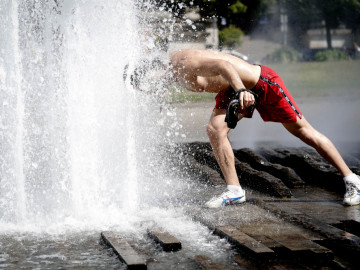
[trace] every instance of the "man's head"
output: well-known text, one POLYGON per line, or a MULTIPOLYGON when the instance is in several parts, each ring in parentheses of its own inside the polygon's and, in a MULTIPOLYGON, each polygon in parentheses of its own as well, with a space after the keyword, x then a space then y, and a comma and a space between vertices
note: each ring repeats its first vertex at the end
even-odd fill
POLYGON ((158 94, 166 91, 166 86, 171 80, 171 72, 169 72, 168 67, 160 58, 157 57, 152 59, 140 59, 135 65, 127 64, 124 69, 123 77, 126 84, 130 85, 137 90, 153 94, 158 94))

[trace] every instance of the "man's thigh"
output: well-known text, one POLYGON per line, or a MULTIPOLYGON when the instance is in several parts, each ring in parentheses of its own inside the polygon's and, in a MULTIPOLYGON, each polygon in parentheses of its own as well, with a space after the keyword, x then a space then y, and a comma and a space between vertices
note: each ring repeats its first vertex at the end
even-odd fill
POLYGON ((313 133, 314 135, 316 132, 316 131, 304 117, 300 119, 298 116, 296 122, 286 123, 282 123, 282 124, 289 132, 298 137, 303 134, 305 135, 306 134, 308 135, 313 133))

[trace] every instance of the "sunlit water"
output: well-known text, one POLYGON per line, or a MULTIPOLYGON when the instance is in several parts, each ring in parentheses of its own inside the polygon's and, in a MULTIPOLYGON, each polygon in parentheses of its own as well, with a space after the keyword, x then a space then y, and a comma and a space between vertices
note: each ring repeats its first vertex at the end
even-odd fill
MULTIPOLYGON (((0 177, 0 268, 16 269, 39 268, 69 268, 77 266, 100 269, 123 267, 116 257, 103 246, 99 244, 101 231, 112 230, 120 232, 134 240, 139 245, 149 245, 146 236, 147 224, 156 223, 165 227, 185 244, 186 248, 174 260, 181 264, 181 258, 191 258, 195 250, 211 257, 216 261, 227 259, 230 253, 228 244, 211 234, 209 230, 187 218, 180 206, 190 203, 203 187, 173 176, 160 145, 171 145, 173 138, 182 136, 175 112, 145 94, 137 92, 123 80, 124 67, 151 53, 141 33, 144 27, 139 21, 142 16, 134 1, 129 0, 87 1, 62 0, 58 1, 17 1, 5 0, 0 2, 0 134, 1 142, 0 177)), ((162 254, 153 247, 153 254, 162 254)))

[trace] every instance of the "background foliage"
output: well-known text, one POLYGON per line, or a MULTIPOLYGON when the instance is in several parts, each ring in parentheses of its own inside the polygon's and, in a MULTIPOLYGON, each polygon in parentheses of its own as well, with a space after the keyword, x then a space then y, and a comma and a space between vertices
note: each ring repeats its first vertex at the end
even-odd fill
POLYGON ((241 38, 243 34, 243 31, 239 28, 233 25, 231 25, 219 31, 219 36, 220 46, 226 46, 230 48, 233 48, 238 45, 239 47, 241 44, 241 38))

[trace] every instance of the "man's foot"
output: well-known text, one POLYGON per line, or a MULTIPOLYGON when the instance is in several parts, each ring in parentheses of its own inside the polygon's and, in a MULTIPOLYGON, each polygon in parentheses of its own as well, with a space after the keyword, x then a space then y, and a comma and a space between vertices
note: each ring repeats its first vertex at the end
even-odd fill
POLYGON ((208 208, 215 208, 230 205, 235 205, 240 204, 246 201, 245 190, 244 192, 244 189, 242 194, 233 193, 233 192, 228 190, 228 191, 225 192, 221 194, 221 195, 210 200, 205 204, 208 208))
MULTIPOLYGON (((346 205, 352 206, 360 204, 360 185, 350 182, 345 181, 346 188, 346 192, 344 196, 343 204, 346 205)), ((360 177, 358 176, 357 176, 359 179, 360 181, 360 177)))

